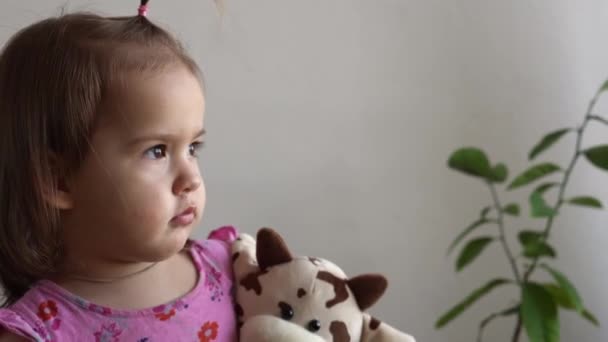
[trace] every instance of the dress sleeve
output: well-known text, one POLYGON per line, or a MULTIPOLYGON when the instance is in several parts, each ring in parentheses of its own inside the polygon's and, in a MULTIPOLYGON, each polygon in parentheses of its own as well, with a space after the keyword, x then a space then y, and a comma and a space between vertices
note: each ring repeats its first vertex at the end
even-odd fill
POLYGON ((44 341, 41 335, 42 331, 38 331, 32 327, 19 315, 13 311, 9 309, 0 309, 0 332, 4 330, 17 335, 28 339, 31 341, 44 341))
POLYGON ((201 269, 206 269, 211 268, 215 274, 222 274, 232 280, 233 278, 231 248, 232 242, 236 240, 237 236, 237 230, 231 226, 224 226, 212 231, 208 236, 209 239, 194 241, 193 247, 195 252, 195 259, 197 259, 198 264, 197 266, 201 269))

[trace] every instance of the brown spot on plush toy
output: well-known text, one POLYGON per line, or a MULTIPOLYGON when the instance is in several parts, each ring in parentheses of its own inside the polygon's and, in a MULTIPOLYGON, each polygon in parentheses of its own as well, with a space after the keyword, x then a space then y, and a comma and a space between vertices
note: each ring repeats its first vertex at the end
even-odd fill
POLYGON ((334 342, 349 342, 350 340, 350 336, 349 336, 347 328, 344 322, 338 321, 333 321, 330 326, 330 331, 334 342))
POLYGON ((375 330, 380 326, 381 322, 377 319, 373 317, 372 316, 369 326, 371 330, 375 330))
POLYGON ((319 271, 316 278, 327 282, 333 286, 333 290, 335 295, 332 299, 326 302, 326 307, 329 308, 344 301, 348 299, 349 295, 347 291, 346 284, 346 280, 339 278, 332 274, 328 272, 324 271, 319 271))
POLYGON ((259 282, 259 277, 268 272, 265 270, 261 270, 261 271, 249 274, 239 282, 241 286, 242 286, 247 290, 253 290, 258 295, 260 295, 262 291, 262 287, 260 281, 259 282))
POLYGON ((339 267, 324 259, 293 256, 282 238, 273 230, 265 228, 257 233, 257 243, 251 236, 243 234, 233 244, 231 252, 240 254, 234 261, 236 292, 236 300, 239 306, 239 317, 242 342, 277 342, 281 341, 302 342, 355 342, 360 341, 389 342, 415 342, 412 337, 374 319, 363 311, 375 304, 384 293, 387 287, 387 282, 384 276, 372 274, 358 276, 349 279, 339 267))
POLYGON ((234 263, 238 258, 240 254, 237 252, 238 253, 234 253, 232 256, 232 262, 234 263))

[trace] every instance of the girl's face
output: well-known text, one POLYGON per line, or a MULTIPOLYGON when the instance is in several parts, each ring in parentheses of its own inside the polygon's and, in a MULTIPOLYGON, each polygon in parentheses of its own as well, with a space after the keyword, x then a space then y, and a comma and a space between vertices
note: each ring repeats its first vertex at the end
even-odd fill
POLYGON ((205 100, 199 80, 184 67, 175 67, 155 74, 133 75, 118 89, 106 96, 114 101, 104 106, 99 118, 98 126, 91 139, 91 151, 76 174, 68 179, 67 185, 72 207, 64 212, 63 221, 68 254, 84 260, 88 258, 103 258, 120 262, 150 262, 164 260, 182 249, 192 229, 200 220, 205 204, 205 190, 197 159, 198 151, 202 142, 205 100))

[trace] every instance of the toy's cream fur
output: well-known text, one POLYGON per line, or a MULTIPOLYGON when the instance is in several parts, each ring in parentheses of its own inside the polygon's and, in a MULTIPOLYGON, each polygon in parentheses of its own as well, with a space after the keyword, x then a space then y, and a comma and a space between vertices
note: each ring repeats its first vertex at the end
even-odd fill
POLYGON ((271 229, 263 229, 258 232, 257 243, 250 235, 242 234, 232 246, 235 277, 237 308, 242 342, 277 342, 281 341, 300 342, 353 342, 360 341, 389 342, 415 342, 413 338, 370 316, 364 311, 375 303, 383 294, 387 286, 387 280, 380 275, 367 274, 349 279, 339 267, 329 261, 317 258, 292 256, 282 238, 271 229))

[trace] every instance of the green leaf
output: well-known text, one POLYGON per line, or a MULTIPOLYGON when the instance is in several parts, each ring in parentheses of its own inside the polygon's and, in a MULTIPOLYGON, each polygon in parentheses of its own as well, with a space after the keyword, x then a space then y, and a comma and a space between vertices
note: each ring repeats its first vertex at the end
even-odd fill
POLYGON ((496 221, 488 219, 483 218, 474 222, 470 225, 462 232, 460 233, 452 243, 448 249, 448 253, 449 255, 452 251, 460 242, 463 239, 474 230, 479 227, 486 224, 491 223, 495 223, 496 221))
POLYGON ((541 141, 536 144, 529 154, 529 160, 532 160, 542 152, 550 147, 558 141, 564 134, 568 133, 572 129, 566 128, 567 129, 562 129, 554 131, 544 136, 541 141))
POLYGON ((524 248, 523 255, 528 258, 537 258, 545 256, 554 258, 556 255, 554 248, 544 242, 536 242, 529 244, 525 245, 524 248))
POLYGON ((543 240, 542 239, 543 233, 541 232, 535 231, 525 230, 519 232, 518 237, 520 243, 524 246, 528 244, 536 243, 543 240))
POLYGON ((596 326, 600 326, 599 322, 595 316, 595 315, 588 311, 589 310, 584 310, 583 313, 583 317, 590 322, 596 326))
POLYGON ((515 216, 519 216, 520 212, 520 208, 518 204, 514 203, 512 203, 507 205, 503 208, 503 212, 510 215, 515 216))
POLYGON ((541 232, 531 231, 522 231, 518 234, 518 238, 523 247, 523 255, 528 258, 534 258, 546 256, 549 257, 555 257, 556 253, 553 247, 552 247, 543 240, 543 235, 541 232))
POLYGON ((603 145, 594 147, 588 149, 583 152, 587 159, 595 166, 604 170, 608 170, 608 145, 603 145))
POLYGON ((549 265, 542 264, 541 267, 548 271, 559 285, 565 292, 568 297, 569 302, 573 304, 574 309, 581 314, 584 309, 581 298, 576 289, 570 281, 560 272, 548 266, 549 265))
POLYGON ((460 271, 468 265, 478 257, 483 251, 494 239, 490 237, 482 237, 469 241, 462 250, 456 262, 456 270, 460 271))
POLYGON ((578 196, 580 197, 575 197, 568 200, 567 203, 577 205, 595 208, 601 209, 603 207, 601 201, 593 197, 589 196, 578 196))
POLYGON ((551 283, 543 284, 543 286, 552 296, 557 305, 565 309, 570 310, 574 310, 574 305, 571 301, 565 290, 560 287, 559 285, 551 283))
POLYGON ((502 279, 498 278, 490 281, 481 287, 475 290, 471 293, 462 301, 447 312, 439 318, 435 325, 436 330, 437 329, 441 328, 454 319, 458 316, 473 304, 480 298, 488 293, 495 288, 502 285, 510 283, 511 281, 507 279, 502 279))
MULTIPOLYGON (((561 307, 568 310, 575 310, 575 305, 571 301, 568 295, 564 289, 558 285, 554 284, 543 284, 543 286, 552 296, 555 302, 561 307)), ((584 308, 581 314, 582 317, 596 326, 599 326, 599 323, 596 317, 590 312, 584 308)))
POLYGON ((608 80, 606 80, 601 87, 599 91, 599 93, 604 92, 604 91, 608 90, 608 80))
POLYGON ((541 163, 533 166, 529 168, 514 179, 512 183, 508 187, 508 191, 528 184, 536 180, 553 173, 562 169, 560 167, 552 163, 541 163))
POLYGON ((562 183, 552 182, 547 182, 549 183, 544 183, 537 187, 534 191, 535 192, 539 192, 537 193, 543 194, 548 190, 552 188, 560 185, 562 183))
POLYGON ((529 198, 531 212, 530 213, 531 217, 538 218, 554 216, 556 214, 555 210, 548 205, 545 201, 541 194, 537 192, 533 192, 530 196, 530 200, 529 198))
POLYGON ((489 160, 486 155, 481 149, 471 147, 467 147, 456 150, 450 157, 448 163, 449 167, 456 170, 472 176, 480 177, 486 179, 490 179, 492 171, 489 160))
POLYGON ((560 327, 558 315, 557 306, 551 295, 543 286, 533 283, 525 283, 522 288, 522 296, 521 315, 523 323, 529 338, 530 342, 558 342, 560 338, 559 327, 560 327))
POLYGON ((503 183, 508 177, 508 170, 506 165, 502 163, 498 163, 491 171, 491 173, 490 180, 497 183, 503 183))

